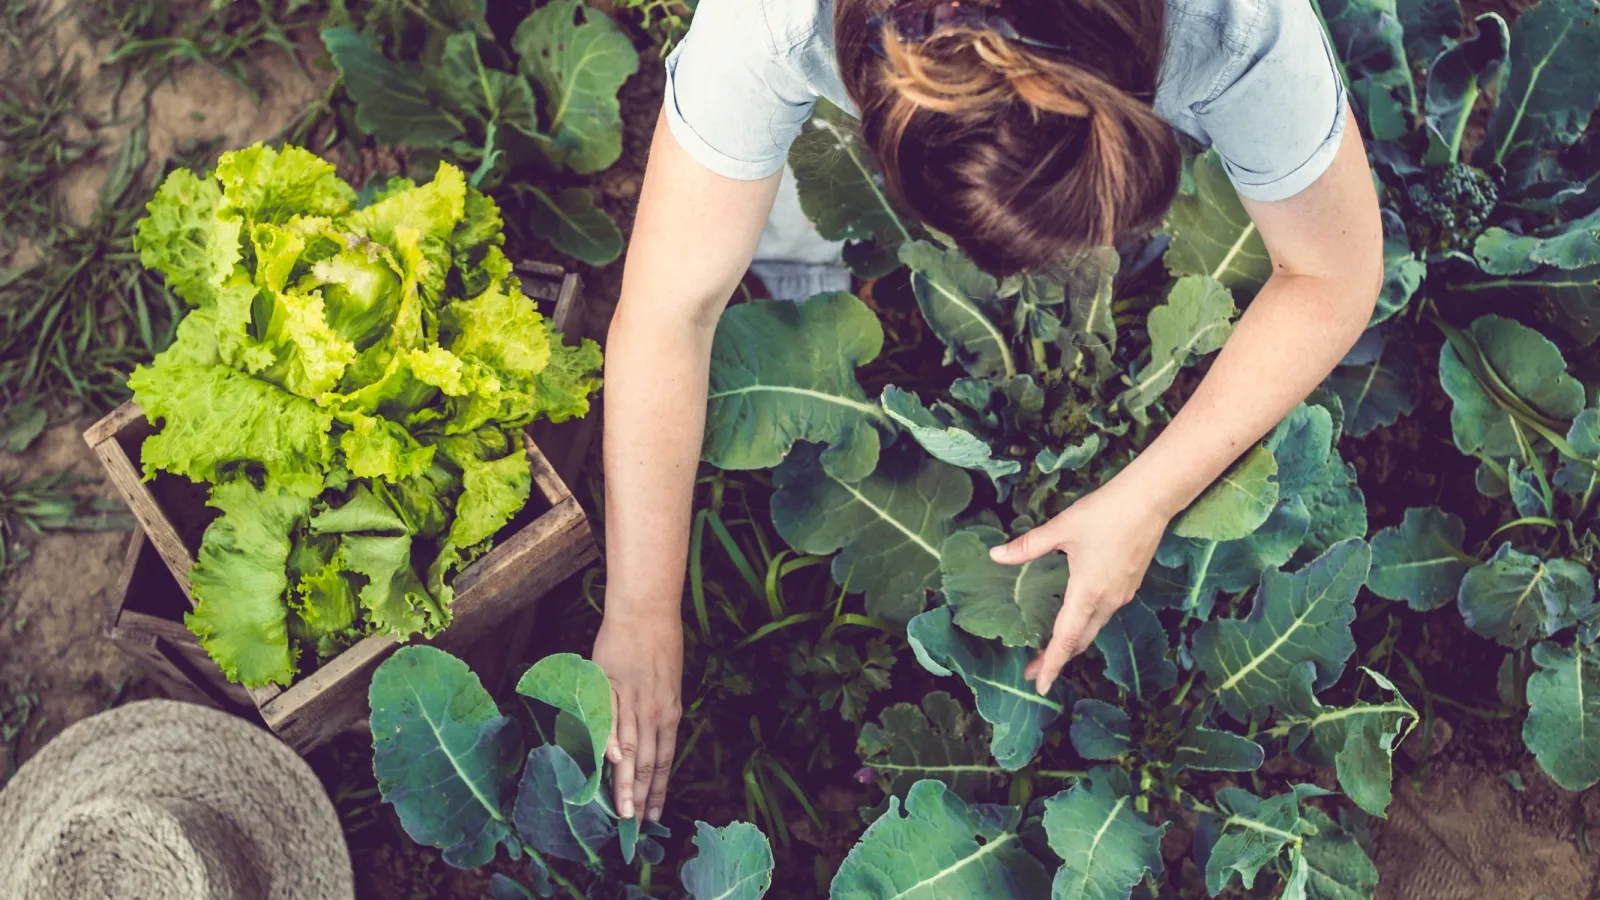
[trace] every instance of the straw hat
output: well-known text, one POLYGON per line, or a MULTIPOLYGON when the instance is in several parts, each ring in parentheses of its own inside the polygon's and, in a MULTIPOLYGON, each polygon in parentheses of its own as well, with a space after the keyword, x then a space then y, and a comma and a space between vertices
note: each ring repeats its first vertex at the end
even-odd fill
POLYGON ((340 900, 354 897, 350 858, 334 807, 307 764, 273 736, 233 716, 197 705, 151 699, 116 708, 72 725, 23 766, 0 794, 0 900, 340 900))

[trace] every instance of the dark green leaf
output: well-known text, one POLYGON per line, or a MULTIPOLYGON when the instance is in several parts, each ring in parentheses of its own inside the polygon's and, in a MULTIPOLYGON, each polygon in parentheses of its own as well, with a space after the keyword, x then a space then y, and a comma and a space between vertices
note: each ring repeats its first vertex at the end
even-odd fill
POLYGON ((1483 163, 1504 164, 1513 183, 1521 183, 1546 153, 1572 144, 1584 134, 1600 93, 1600 67, 1594 64, 1600 56, 1600 28, 1596 28, 1593 0, 1544 0, 1518 15, 1511 31, 1509 73, 1502 85, 1476 157, 1483 163))
POLYGON ((1570 791, 1583 791, 1600 781, 1600 743, 1594 736, 1600 733, 1600 655, 1593 646, 1581 644, 1568 649, 1546 641, 1535 646, 1531 656, 1539 669, 1529 677, 1526 692, 1530 708, 1523 730, 1523 739, 1542 767, 1557 784, 1570 791))
POLYGON ((557 160, 579 174, 591 174, 609 167, 620 156, 622 125, 617 95, 623 83, 638 70, 639 60, 631 40, 608 16, 585 6, 580 0, 553 0, 533 11, 516 30, 512 43, 520 57, 521 70, 541 86, 544 95, 547 126, 557 160))
POLYGON ((693 900, 760 900, 771 885, 774 860, 766 837, 753 825, 743 822, 734 822, 718 828, 696 820, 696 834, 693 840, 697 854, 682 866, 680 882, 693 900))
POLYGON ((1180 194, 1174 202, 1167 219, 1167 233, 1172 237, 1165 264, 1174 276, 1206 276, 1247 297, 1253 295, 1271 274, 1272 267, 1263 242, 1228 178, 1216 150, 1211 150, 1195 159, 1193 169, 1196 191, 1191 194, 1180 194))
POLYGON ((1350 798, 1368 814, 1383 817, 1391 799, 1392 753, 1418 719, 1416 711, 1386 678, 1370 669, 1362 670, 1392 699, 1382 703, 1359 703, 1343 709, 1324 707, 1314 694, 1312 684, 1315 674, 1309 662, 1294 670, 1291 701, 1270 733, 1275 736, 1287 735, 1288 744, 1297 759, 1315 765, 1336 768, 1341 787, 1350 798))
POLYGON ((1164 304, 1151 311, 1147 319, 1147 329, 1151 343, 1150 360, 1135 373, 1129 386, 1117 399, 1117 403, 1141 421, 1148 421, 1147 409, 1171 386, 1179 371, 1202 356, 1219 350, 1232 332, 1236 310, 1231 293, 1219 281, 1203 277, 1183 277, 1173 285, 1164 304))
POLYGON ((595 663, 574 653, 557 653, 543 658, 528 669, 518 681, 516 689, 519 694, 540 701, 566 713, 582 724, 589 738, 589 758, 583 760, 592 773, 581 792, 568 798, 571 803, 584 805, 593 800, 599 789, 606 745, 613 726, 611 686, 604 671, 595 663))
POLYGON ((796 448, 773 475, 777 491, 770 502, 773 522, 780 535, 801 553, 824 555, 840 551, 831 564, 834 580, 854 592, 865 592, 867 613, 885 621, 904 622, 924 609, 927 592, 938 586, 942 543, 955 528, 955 517, 967 507, 972 495, 971 479, 964 471, 933 460, 922 460, 914 468, 891 464, 900 462, 887 456, 879 471, 853 484, 830 475, 814 447, 796 448))
POLYGON ((1475 561, 1460 548, 1466 529, 1461 519, 1436 507, 1408 508, 1400 525, 1382 529, 1371 540, 1373 561, 1368 585, 1374 593, 1387 599, 1406 602, 1414 609, 1421 611, 1435 609, 1455 598, 1463 577, 1475 561))
POLYGON ((1124 710, 1103 701, 1092 699, 1081 699, 1074 706, 1069 734, 1074 749, 1082 758, 1096 760, 1112 760, 1132 750, 1130 718, 1124 710))
POLYGON ((1170 659, 1170 641, 1157 616, 1138 598, 1118 610, 1096 636, 1095 643, 1105 662, 1106 677, 1142 702, 1149 703, 1157 694, 1175 686, 1177 674, 1176 666, 1170 659))
MULTIPOLYGON (((795 175, 802 209, 824 239, 870 243, 880 251, 865 257, 894 259, 900 243, 910 239, 910 233, 889 200, 871 161, 870 152, 861 142, 856 119, 825 100, 820 101, 790 149, 789 163, 795 175)), ((847 245, 847 260, 852 247, 860 247, 860 243, 847 245)), ((868 276, 852 263, 863 277, 868 276)))
POLYGON ((453 120, 430 95, 423 81, 413 70, 390 61, 362 35, 349 28, 329 28, 322 32, 323 41, 342 76, 344 89, 357 105, 357 124, 369 135, 383 142, 415 147, 441 148, 462 135, 461 123, 453 120))
POLYGON ((596 797, 585 803, 574 802, 587 788, 588 781, 577 763, 559 745, 545 744, 529 752, 516 797, 512 820, 521 839, 540 853, 595 867, 603 865, 605 847, 616 837, 617 823, 607 811, 603 799, 596 797))
POLYGON ((942 248, 928 241, 913 241, 901 245, 900 260, 912 270, 911 284, 919 306, 932 331, 947 347, 949 357, 976 377, 1010 378, 1018 373, 1007 335, 996 324, 1003 321, 998 282, 958 250, 942 248))
POLYGON ((1045 800, 1044 826, 1050 848, 1064 860, 1053 881, 1051 900, 1127 900, 1133 887, 1148 876, 1159 876, 1163 869, 1160 844, 1167 825, 1153 826, 1134 810, 1134 791, 1126 772, 1112 767, 1099 767, 1071 789, 1045 800))
POLYGON ((1023 669, 1032 656, 1027 650, 1004 647, 968 636, 954 628, 949 607, 939 606, 914 618, 907 627, 908 639, 922 667, 938 676, 959 675, 973 691, 978 711, 993 727, 991 752, 1001 767, 1015 771, 1030 762, 1043 740, 1043 730, 1063 714, 1072 689, 1065 681, 1058 681, 1047 697, 1037 694, 1032 683, 1023 676, 1023 669))
POLYGON ((900 896, 967 897, 1000 900, 1032 900, 1046 895, 1049 876, 1023 845, 1015 829, 1019 815, 1016 809, 1002 808, 1000 817, 969 807, 937 781, 927 780, 916 783, 907 794, 902 815, 899 798, 890 797, 888 810, 870 825, 841 865, 830 886, 830 897, 839 899, 900 896))
POLYGON ((712 348, 704 459, 720 468, 740 470, 778 466, 797 440, 829 444, 821 459, 828 472, 852 483, 871 473, 878 462, 879 436, 873 423, 888 421, 880 406, 869 401, 855 377, 856 368, 876 358, 884 337, 875 314, 853 295, 844 292, 820 295, 802 304, 763 300, 728 308, 719 321, 712 348))
POLYGON ((1516 433, 1527 426, 1512 422, 1517 403, 1538 415, 1561 421, 1572 419, 1585 406, 1584 387, 1566 371, 1566 362, 1554 344, 1534 330, 1512 320, 1488 314, 1475 319, 1463 337, 1468 339, 1459 350, 1455 341, 1447 342, 1440 352, 1440 380, 1453 402, 1451 421, 1456 445, 1463 453, 1503 459, 1522 455, 1516 433))
POLYGON ((1216 772, 1249 772, 1258 769, 1264 761, 1264 750, 1256 742, 1230 732, 1199 725, 1186 732, 1174 748, 1173 764, 1176 769, 1216 772))
POLYGON ((986 474, 998 487, 1005 476, 1016 474, 1021 470, 1021 463, 1012 459, 995 459, 989 445, 969 431, 957 425, 942 421, 922 405, 917 395, 891 385, 883 390, 879 401, 887 415, 908 432, 914 440, 938 460, 986 474))
POLYGON ((1324 386, 1339 396, 1346 414, 1345 433, 1353 437, 1364 437, 1375 429, 1393 424, 1402 416, 1409 415, 1415 408, 1420 396, 1419 365, 1414 344, 1402 335, 1391 336, 1378 329, 1370 329, 1360 339, 1357 348, 1365 344, 1377 345, 1375 354, 1357 364, 1343 364, 1324 380, 1324 386))
POLYGON ((989 760, 990 729, 979 717, 964 710, 959 703, 945 691, 933 691, 924 696, 920 707, 905 702, 888 707, 880 714, 879 722, 863 725, 856 747, 863 765, 890 778, 889 794, 902 797, 917 780, 939 779, 956 795, 970 803, 982 799, 1007 772, 989 760))
POLYGON ((1514 549, 1508 540, 1485 562, 1469 570, 1460 582, 1458 606, 1469 629, 1509 647, 1518 648, 1533 640, 1544 640, 1590 616, 1595 608, 1595 582, 1586 569, 1571 560, 1556 558, 1546 560, 1514 549))
POLYGON ((586 188, 564 188, 552 196, 536 188, 529 191, 535 201, 530 208, 528 225, 533 233, 549 242, 555 249, 590 265, 601 266, 611 263, 620 255, 623 244, 621 232, 606 212, 595 205, 592 195, 586 188))
POLYGON ((1006 565, 992 561, 989 549, 1007 542, 1005 533, 982 525, 957 532, 944 541, 941 551, 941 591, 954 611, 955 625, 976 636, 999 640, 1008 647, 1041 647, 1059 612, 1068 576, 1066 555, 1054 552, 1020 565, 1006 565))
POLYGON ((1427 76, 1424 105, 1429 144, 1426 161, 1432 165, 1445 166, 1457 162, 1461 141, 1472 109, 1481 92, 1493 87, 1506 63, 1510 44, 1509 31, 1503 19, 1497 13, 1487 13, 1475 19, 1475 34, 1469 39, 1453 44, 1433 61, 1427 76))
POLYGON ((471 868, 490 862, 500 841, 513 839, 505 814, 514 786, 522 746, 514 722, 503 715, 466 664, 435 647, 417 646, 400 648, 375 671, 369 693, 373 734, 373 769, 383 801, 393 805, 408 835, 415 841, 444 850, 448 863, 471 868))

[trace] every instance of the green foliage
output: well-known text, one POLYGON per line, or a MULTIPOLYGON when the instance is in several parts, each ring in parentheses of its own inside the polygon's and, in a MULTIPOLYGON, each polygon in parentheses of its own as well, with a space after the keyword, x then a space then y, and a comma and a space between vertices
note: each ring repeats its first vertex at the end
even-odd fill
POLYGON ((1153 826, 1133 808, 1133 787, 1121 769, 1098 768, 1072 789, 1046 800, 1044 824, 1050 848, 1065 861, 1054 877, 1051 894, 1052 900, 1116 900, 1127 898, 1132 887, 1149 875, 1157 875, 1164 869, 1159 846, 1167 825, 1153 826))
MULTIPOLYGON (((426 646, 402 648, 376 668, 369 695, 374 731, 373 765, 383 801, 393 806, 411 839, 443 850, 446 863, 472 869, 492 862, 503 843, 514 859, 526 854, 537 895, 552 896, 551 880, 575 900, 587 895, 545 862, 548 857, 574 863, 597 885, 625 877, 629 866, 661 864, 664 855, 657 839, 670 836, 661 825, 618 819, 600 790, 604 744, 612 716, 609 681, 598 665, 570 653, 540 659, 518 682, 519 694, 556 705, 558 743, 543 743, 525 752, 518 722, 504 714, 465 663, 442 651, 426 646), (562 716, 572 723, 586 744, 575 759, 563 738, 562 716)), ((742 822, 716 829, 697 821, 696 856, 684 865, 683 884, 693 897, 759 897, 770 881, 773 857, 760 831, 742 822)), ((496 889, 514 897, 527 893, 506 878, 496 889)))
POLYGON ((1530 708, 1523 732, 1524 740, 1543 768, 1560 786, 1573 791, 1583 791, 1600 781, 1600 760, 1595 743, 1589 736, 1600 723, 1600 660, 1594 647, 1582 644, 1569 648, 1546 642, 1533 646, 1532 657, 1538 669, 1528 680, 1526 688, 1530 708))
POLYGON ((134 240, 141 255, 191 307, 173 346, 127 379, 146 416, 160 430, 143 443, 145 477, 165 472, 212 484, 211 502, 222 514, 206 531, 194 575, 196 609, 186 620, 228 677, 250 686, 290 683, 304 653, 326 656, 367 633, 434 636, 449 623, 454 572, 486 549, 529 498, 532 476, 520 451, 522 427, 541 416, 557 420, 585 413, 600 361, 596 345, 564 346, 523 295, 501 251, 498 210, 446 163, 427 186, 402 184, 361 209, 351 207, 356 195, 320 158, 293 146, 280 152, 258 146, 224 155, 210 178, 179 169, 160 188, 134 240))
POLYGON ((471 173, 471 185, 489 190, 505 184, 514 196, 518 221, 560 251, 595 266, 613 262, 622 252, 621 232, 586 188, 551 186, 551 178, 567 171, 585 176, 609 168, 622 154, 622 126, 618 94, 624 82, 638 70, 639 60, 631 41, 611 19, 576 0, 552 0, 536 7, 508 36, 493 33, 482 4, 465 3, 438 17, 419 10, 371 14, 366 28, 343 25, 323 29, 322 39, 355 106, 354 124, 369 137, 454 161, 471 173), (416 40, 421 52, 407 52, 416 40))

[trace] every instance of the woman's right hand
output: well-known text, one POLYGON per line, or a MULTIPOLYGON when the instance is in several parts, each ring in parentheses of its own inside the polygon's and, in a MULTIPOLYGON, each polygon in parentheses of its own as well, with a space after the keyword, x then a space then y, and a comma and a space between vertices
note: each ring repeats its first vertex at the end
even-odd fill
POLYGON ((623 818, 639 817, 660 821, 676 749, 677 728, 681 714, 681 686, 684 652, 681 620, 676 604, 669 606, 670 613, 617 612, 608 605, 591 656, 611 681, 615 718, 606 753, 613 764, 613 787, 617 814, 623 818))

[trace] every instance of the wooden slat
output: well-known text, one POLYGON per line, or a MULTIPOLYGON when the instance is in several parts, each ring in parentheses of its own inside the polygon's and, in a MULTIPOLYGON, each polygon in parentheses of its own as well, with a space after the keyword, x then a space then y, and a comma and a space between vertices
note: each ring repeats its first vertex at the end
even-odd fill
POLYGON ((127 401, 90 426, 83 434, 83 438, 92 448, 105 441, 113 439, 127 425, 143 418, 142 409, 132 401, 127 401))
MULTIPOLYGON (((171 572, 183 594, 192 602, 192 588, 187 575, 194 564, 194 558, 157 502, 136 466, 114 435, 90 444, 106 471, 109 480, 119 493, 171 572)), ((141 424, 143 420, 137 406, 129 402, 88 430, 87 435, 131 407, 136 415, 118 417, 124 428, 141 424)))
MULTIPOLYGON (((575 500, 567 500, 522 529, 457 578, 452 624, 430 643, 456 653, 486 638, 509 616, 599 556, 584 515, 575 500)), ((296 683, 275 700, 261 706, 261 714, 269 727, 302 754, 353 726, 367 715, 367 688, 379 663, 401 645, 390 636, 369 636, 296 683)))

